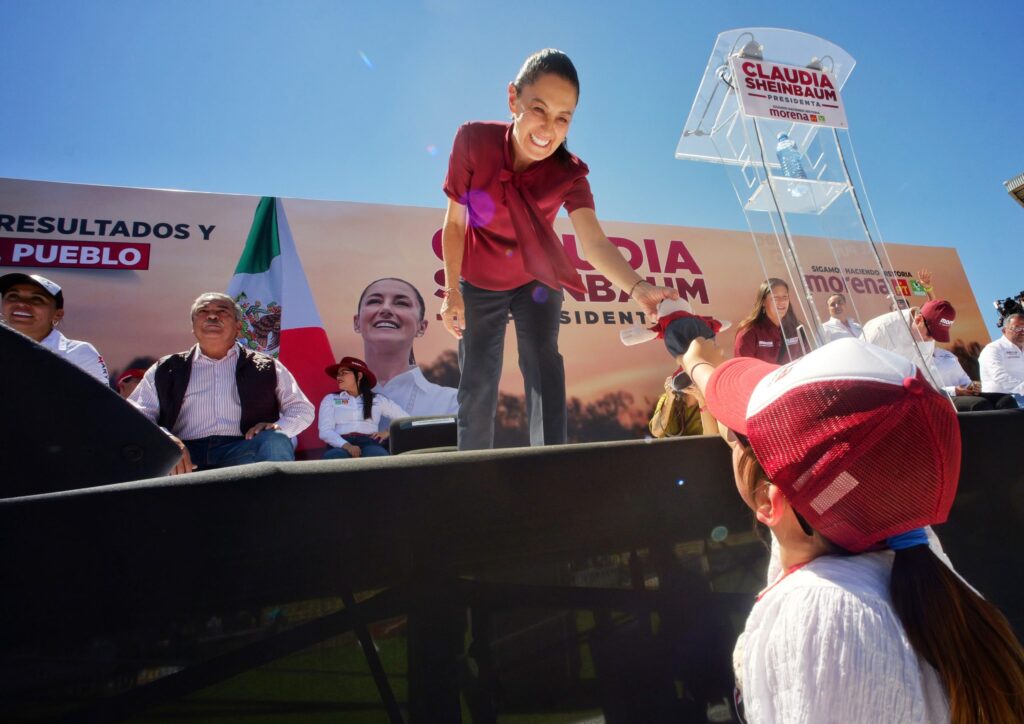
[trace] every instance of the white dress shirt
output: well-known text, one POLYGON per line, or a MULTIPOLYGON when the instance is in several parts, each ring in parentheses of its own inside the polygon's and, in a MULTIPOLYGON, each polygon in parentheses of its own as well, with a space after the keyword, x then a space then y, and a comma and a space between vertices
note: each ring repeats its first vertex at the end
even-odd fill
MULTIPOLYGON (((223 358, 215 359, 205 356, 195 344, 192 349, 192 364, 190 377, 178 418, 170 432, 182 440, 194 440, 214 436, 240 436, 241 405, 235 374, 240 348, 235 344, 223 358)), ((279 424, 281 432, 290 437, 296 437, 314 421, 314 409, 288 370, 276 358, 274 362, 277 376, 276 394, 279 406, 279 419, 259 421, 279 424)), ((159 415, 159 403, 155 383, 156 363, 149 368, 129 399, 149 419, 155 422, 159 415)))
POLYGON ((343 391, 325 396, 319 407, 319 438, 332 447, 340 448, 345 442, 341 436, 352 433, 368 435, 378 432, 380 422, 382 418, 396 419, 409 416, 402 408, 383 395, 375 394, 372 405, 370 418, 365 418, 362 396, 352 396, 343 391))
POLYGON ((1011 394, 1024 394, 1024 352, 1003 335, 983 348, 979 358, 980 374, 983 391, 1011 394))
POLYGON ((108 387, 110 386, 108 371, 102 358, 94 346, 86 342, 67 339, 58 329, 54 329, 43 339, 40 344, 66 359, 98 380, 108 387))
POLYGON ((823 342, 826 343, 842 338, 849 337, 859 338, 863 336, 863 329, 861 325, 852 319, 848 321, 848 326, 836 318, 830 317, 827 321, 822 324, 822 330, 823 342))
MULTIPOLYGON (((408 416, 424 416, 457 414, 458 410, 457 389, 438 385, 427 381, 419 367, 414 365, 405 372, 375 387, 374 391, 386 397, 408 413, 408 416)), ((387 430, 392 419, 386 415, 381 420, 381 430, 387 430)))
POLYGON ((938 372, 943 390, 952 396, 956 396, 956 387, 968 387, 972 381, 961 365, 955 354, 943 348, 936 346, 933 352, 933 362, 938 372))
POLYGON ((900 310, 877 316, 863 325, 864 339, 868 342, 897 353, 919 367, 926 367, 925 373, 937 387, 942 385, 941 377, 933 361, 935 345, 934 339, 927 341, 917 341, 916 345, 911 331, 912 319, 910 310, 900 310))

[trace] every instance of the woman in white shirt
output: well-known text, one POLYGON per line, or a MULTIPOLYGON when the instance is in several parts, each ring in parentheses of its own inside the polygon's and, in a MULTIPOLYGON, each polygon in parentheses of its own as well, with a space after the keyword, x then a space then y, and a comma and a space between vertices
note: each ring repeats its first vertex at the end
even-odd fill
POLYGON ((734 475, 740 496, 778 541, 780 573, 758 597, 733 656, 748 722, 876 724, 883 722, 1024 722, 1024 651, 1004 616, 972 589, 940 558, 925 526, 946 521, 959 481, 961 441, 955 412, 945 396, 933 389, 915 365, 901 356, 851 337, 834 341, 783 367, 748 357, 725 361, 713 343, 697 339, 684 357, 684 366, 733 448, 734 475))
POLYGON ((404 410, 387 398, 372 391, 377 382, 375 375, 361 359, 345 356, 340 362, 325 369, 326 374, 338 382, 339 392, 325 396, 319 407, 319 436, 330 448, 324 453, 324 459, 341 459, 364 457, 385 456, 390 453, 386 446, 389 432, 377 430, 383 416, 395 419, 409 416, 404 410))
MULTIPOLYGON (((454 414, 458 412, 457 389, 438 385, 427 380, 416 362, 413 346, 416 339, 423 336, 428 326, 423 298, 417 288, 405 280, 396 278, 383 278, 371 282, 361 293, 353 320, 355 332, 363 337, 364 358, 375 371, 379 384, 377 391, 399 404, 411 416, 424 416, 454 414)), ((384 427, 393 418, 385 414, 384 427)))

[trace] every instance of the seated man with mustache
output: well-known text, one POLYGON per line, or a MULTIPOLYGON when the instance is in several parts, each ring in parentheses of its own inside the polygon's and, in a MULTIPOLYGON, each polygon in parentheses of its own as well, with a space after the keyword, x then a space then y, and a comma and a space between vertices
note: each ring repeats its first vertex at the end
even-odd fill
POLYGON ((191 472, 195 468, 225 467, 255 462, 295 460, 291 439, 309 426, 314 418, 314 409, 289 371, 274 358, 242 347, 237 342, 243 316, 241 309, 229 295, 210 292, 198 296, 191 308, 192 331, 198 343, 189 350, 165 357, 148 369, 129 399, 147 417, 167 430, 182 449, 182 458, 171 474, 191 472))

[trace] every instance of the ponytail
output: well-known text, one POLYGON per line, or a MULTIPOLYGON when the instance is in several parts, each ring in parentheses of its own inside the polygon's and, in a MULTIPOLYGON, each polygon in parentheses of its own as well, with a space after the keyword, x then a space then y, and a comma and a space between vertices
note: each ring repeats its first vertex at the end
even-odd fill
POLYGON ((1004 722, 1024 722, 1024 652, 1008 621, 998 609, 971 589, 925 545, 920 545, 896 551, 891 574, 890 589, 893 606, 915 651, 936 669, 948 695, 951 724, 1000 724, 1004 722))
POLYGON ((363 405, 363 409, 364 419, 370 419, 372 416, 372 407, 375 394, 372 390, 372 388, 366 375, 360 372, 359 375, 358 388, 363 405))

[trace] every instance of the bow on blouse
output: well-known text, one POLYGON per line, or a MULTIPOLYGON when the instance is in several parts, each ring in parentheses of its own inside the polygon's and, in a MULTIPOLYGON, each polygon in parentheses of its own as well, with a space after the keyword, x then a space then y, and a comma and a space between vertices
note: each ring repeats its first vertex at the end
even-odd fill
POLYGON ((562 288, 580 292, 585 291, 581 278, 566 254, 560 240, 551 225, 545 218, 531 194, 522 182, 524 173, 505 168, 500 171, 499 180, 503 186, 506 204, 509 210, 512 223, 520 249, 520 254, 525 271, 551 288, 562 288))

